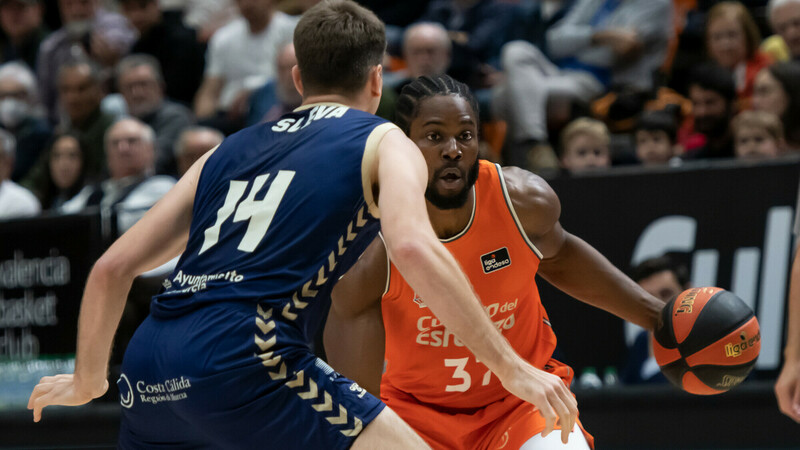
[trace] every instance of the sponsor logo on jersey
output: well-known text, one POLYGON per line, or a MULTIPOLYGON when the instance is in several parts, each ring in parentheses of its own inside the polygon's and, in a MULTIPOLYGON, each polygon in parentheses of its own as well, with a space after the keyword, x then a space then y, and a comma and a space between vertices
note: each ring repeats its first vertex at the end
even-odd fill
MULTIPOLYGON (((415 340, 417 344, 435 347, 448 347, 452 345, 463 348, 464 344, 434 316, 422 316, 417 321, 418 334, 415 340)), ((502 332, 513 328, 515 324, 515 315, 513 311, 517 308, 518 303, 518 299, 501 303, 494 303, 484 307, 497 329, 502 332), (496 317, 499 313, 502 317, 496 317)))
POLYGON ((421 298, 421 297, 414 293, 414 295, 413 302, 417 304, 419 307, 420 308, 426 308, 427 306, 421 298))
POLYGON ((122 373, 117 383, 120 398, 120 402, 121 406, 128 409, 132 407, 134 402, 134 395, 132 387, 126 375, 122 373))
POLYGON ((753 337, 748 339, 746 332, 742 331, 739 337, 741 342, 735 343, 730 343, 726 344, 724 348, 726 357, 731 357, 735 358, 741 356, 741 354, 749 348, 751 348, 760 341, 760 332, 753 337))
POLYGON ((511 265, 511 261, 507 247, 502 248, 483 255, 480 257, 482 265, 483 271, 487 274, 511 265))

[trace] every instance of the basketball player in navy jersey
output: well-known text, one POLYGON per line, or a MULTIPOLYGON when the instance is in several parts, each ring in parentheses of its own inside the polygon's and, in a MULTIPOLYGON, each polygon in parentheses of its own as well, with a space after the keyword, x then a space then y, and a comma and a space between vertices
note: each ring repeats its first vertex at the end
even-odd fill
POLYGON ((187 447, 192 448, 422 448, 426 445, 400 418, 367 392, 314 357, 308 343, 317 330, 333 284, 376 235, 379 217, 391 259, 436 315, 496 375, 510 392, 537 406, 547 418, 549 433, 558 419, 569 431, 577 418, 577 404, 559 378, 535 368, 518 356, 490 321, 455 260, 438 241, 429 223, 424 198, 428 170, 418 149, 398 128, 372 115, 381 96, 385 27, 373 14, 348 0, 327 0, 310 9, 298 23, 294 36, 298 65, 293 70, 294 82, 304 98, 303 106, 279 120, 242 130, 200 159, 176 186, 98 260, 88 278, 80 313, 75 373, 43 378, 34 390, 28 404, 37 422, 47 405, 80 405, 106 392, 109 350, 133 277, 183 253, 177 266, 151 304, 151 312, 129 343, 118 382, 122 414, 119 445, 123 448, 187 447))

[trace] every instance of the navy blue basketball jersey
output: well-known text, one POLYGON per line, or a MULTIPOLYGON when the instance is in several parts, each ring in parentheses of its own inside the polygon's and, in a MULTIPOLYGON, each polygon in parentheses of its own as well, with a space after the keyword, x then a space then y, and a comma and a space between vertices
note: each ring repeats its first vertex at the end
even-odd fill
POLYGON ((153 299, 151 311, 154 316, 168 317, 183 314, 203 304, 236 301, 266 302, 285 319, 301 329, 306 338, 316 329, 327 305, 332 285, 353 263, 378 232, 377 208, 372 197, 370 171, 380 140, 394 125, 373 115, 338 104, 316 104, 301 108, 276 121, 247 128, 227 138, 206 162, 199 178, 187 247, 174 271, 164 283, 164 290, 153 299))

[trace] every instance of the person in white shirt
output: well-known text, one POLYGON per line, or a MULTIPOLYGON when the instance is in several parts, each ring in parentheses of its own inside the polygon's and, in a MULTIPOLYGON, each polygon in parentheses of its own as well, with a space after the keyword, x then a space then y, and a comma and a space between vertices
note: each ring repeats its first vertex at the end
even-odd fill
POLYGON ((291 41, 297 19, 275 10, 275 0, 236 0, 242 16, 216 31, 210 40, 206 60, 206 67, 203 81, 195 98, 194 109, 196 116, 202 121, 216 119, 224 123, 210 123, 228 133, 236 130, 242 125, 248 98, 251 91, 263 85, 275 76, 274 62, 281 47, 291 41))
POLYGON ((11 134, 4 130, 0 129, 0 220, 35 216, 39 214, 41 210, 40 203, 33 193, 21 186, 11 180, 10 177, 14 167, 15 149, 16 143, 14 138, 11 134))

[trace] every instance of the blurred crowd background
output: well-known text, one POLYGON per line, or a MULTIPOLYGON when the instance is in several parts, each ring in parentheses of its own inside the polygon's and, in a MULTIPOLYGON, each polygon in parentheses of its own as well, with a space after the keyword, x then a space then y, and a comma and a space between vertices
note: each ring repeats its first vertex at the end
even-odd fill
MULTIPOLYGON (((407 0, 401 2, 361 1, 387 24, 388 46, 384 64, 384 94, 378 114, 392 121, 395 101, 403 86, 419 76, 446 73, 468 84, 480 100, 482 158, 523 167, 553 180, 625 168, 677 167, 696 160, 770 160, 800 156, 800 0, 701 1, 697 0, 407 0)), ((134 224, 176 181, 199 156, 242 127, 273 120, 299 106, 301 98, 292 84, 291 69, 296 62, 291 41, 298 15, 315 4, 314 0, 0 0, 0 220, 68 215, 90 210, 116 212, 116 236, 134 224)), ((688 286, 686 268, 664 256, 645 260, 631 272, 651 292, 666 300, 688 286)), ((634 351, 619 372, 598 369, 586 384, 657 380, 661 375, 649 356, 646 335, 630 330, 628 343, 634 351)))

